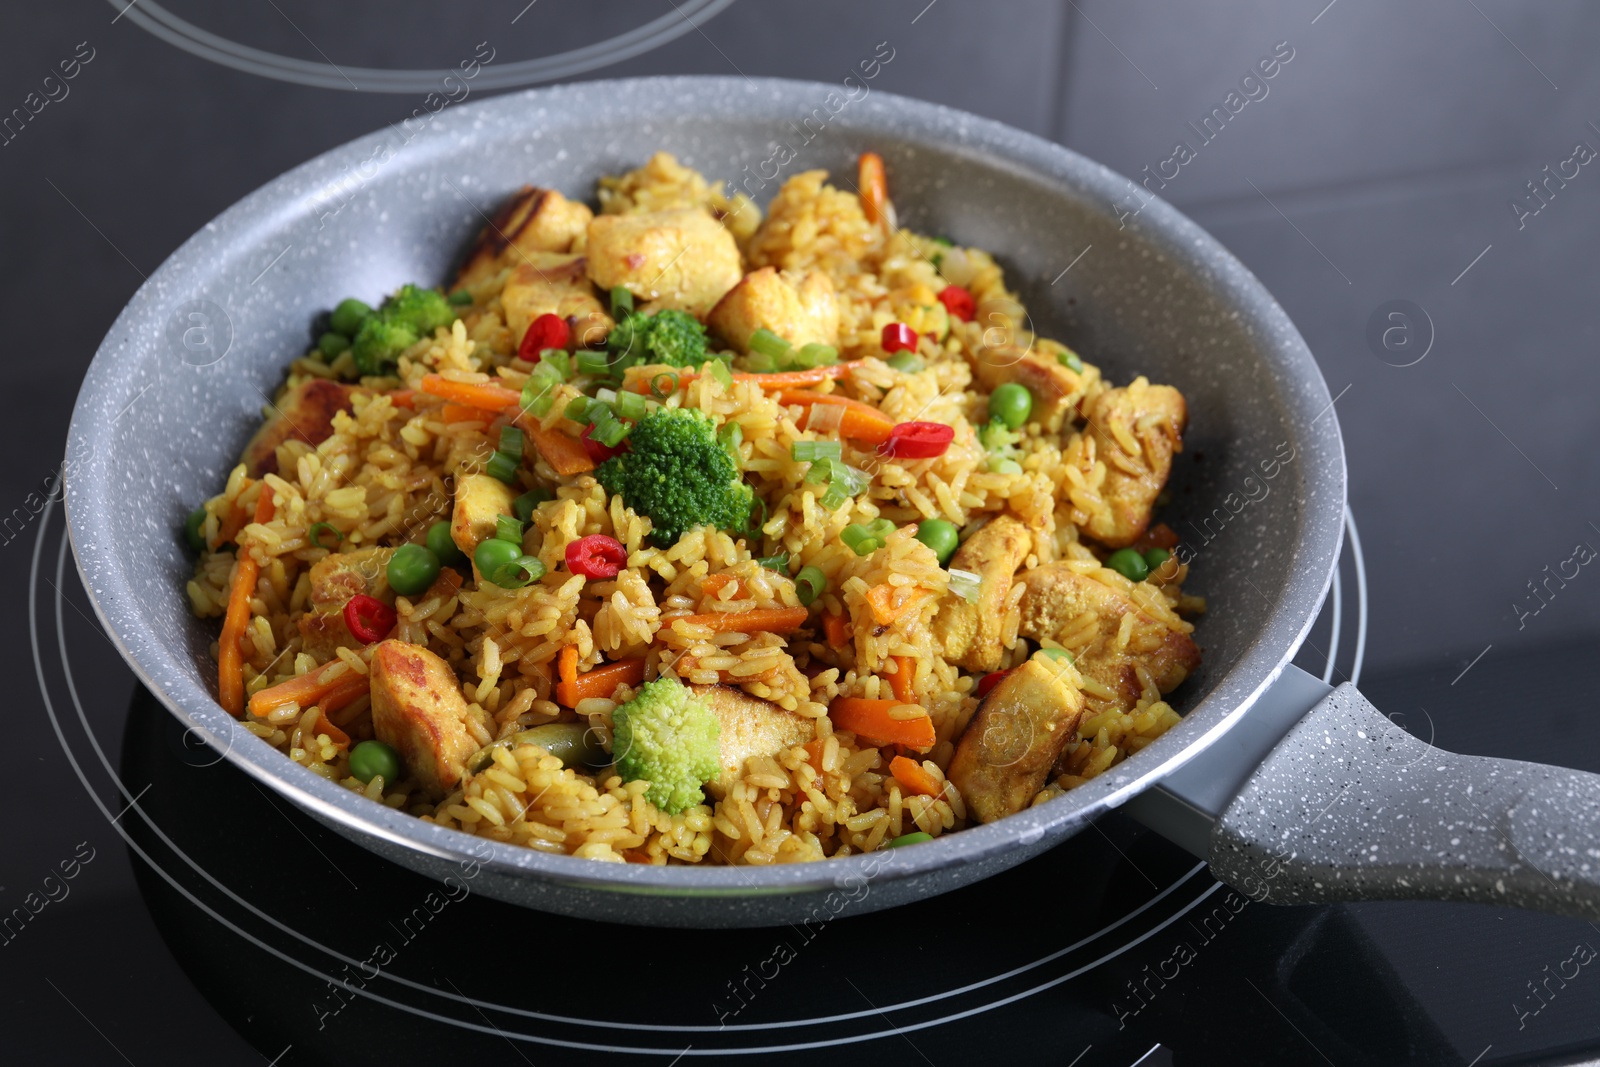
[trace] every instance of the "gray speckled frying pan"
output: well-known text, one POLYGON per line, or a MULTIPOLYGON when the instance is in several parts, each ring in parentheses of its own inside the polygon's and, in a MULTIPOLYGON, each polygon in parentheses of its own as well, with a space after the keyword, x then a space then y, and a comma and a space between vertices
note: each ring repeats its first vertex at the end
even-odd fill
POLYGON ((102 622, 144 684, 238 766, 353 841, 436 879, 471 869, 482 892, 536 909, 629 923, 711 927, 756 926, 879 909, 976 881, 1036 855, 1120 804, 1210 860, 1219 876, 1260 901, 1293 902, 1371 897, 1429 897, 1497 902, 1600 917, 1600 778, 1542 766, 1447 755, 1408 737, 1347 687, 1331 692, 1288 664, 1319 609, 1340 549, 1346 473, 1332 400, 1300 335, 1257 280, 1216 242, 1162 201, 1138 198, 1130 181, 1057 145, 970 115, 873 91, 869 80, 845 86, 728 77, 601 81, 504 96, 375 133, 316 158, 248 196, 183 244, 138 292, 108 333, 86 376, 71 423, 65 495, 75 558, 102 622), (291 360, 307 346, 312 317, 349 293, 373 302, 406 281, 442 279, 493 207, 528 181, 587 197, 597 176, 635 166, 660 147, 712 177, 728 177, 764 201, 788 175, 818 167, 850 179, 859 151, 882 153, 903 224, 996 251, 1044 334, 1064 338, 1120 381, 1141 373, 1182 388, 1192 423, 1165 519, 1189 538, 1193 586, 1211 605, 1197 632, 1205 665, 1173 698, 1185 719, 1147 749, 1067 795, 1003 820, 908 848, 816 864, 750 869, 609 865, 495 844, 396 813, 309 773, 241 729, 214 701, 213 624, 191 618, 182 589, 192 565, 178 532, 189 509, 217 489, 291 360))

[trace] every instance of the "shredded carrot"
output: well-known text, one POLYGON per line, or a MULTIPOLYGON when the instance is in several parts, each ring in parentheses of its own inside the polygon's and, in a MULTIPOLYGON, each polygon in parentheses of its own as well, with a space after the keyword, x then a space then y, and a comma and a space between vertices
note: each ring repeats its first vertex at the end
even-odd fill
MULTIPOLYGON (((220 522, 217 537, 211 547, 216 547, 235 540, 239 531, 251 521, 252 513, 237 502, 237 496, 226 517, 220 522)), ((240 496, 254 484, 254 480, 246 478, 240 496)))
POLYGON ((390 391, 382 395, 388 396, 394 406, 405 408, 415 408, 416 390, 407 388, 390 391))
POLYGON ((530 419, 519 419, 518 423, 532 441, 540 454, 559 475, 568 476, 595 470, 595 465, 582 444, 578 439, 556 430, 541 430, 535 421, 530 419))
POLYGON ((739 581, 737 577, 726 572, 708 575, 702 581, 702 591, 705 596, 716 596, 725 587, 731 583, 737 586, 739 581))
POLYGON ((836 727, 850 731, 879 745, 902 744, 919 751, 931 749, 937 739, 931 719, 926 714, 910 719, 894 719, 889 713, 891 709, 902 706, 905 702, 895 699, 874 699, 858 697, 839 696, 829 706, 829 716, 836 727))
POLYGON ((822 764, 825 742, 824 738, 817 738, 802 746, 806 753, 806 760, 818 773, 822 773, 822 764))
POLYGON ((316 728, 317 733, 325 734, 337 746, 349 749, 351 739, 347 733, 333 723, 328 717, 324 709, 319 716, 316 728))
POLYGON ((489 383, 467 383, 447 379, 437 374, 426 374, 422 380, 421 391, 454 403, 494 412, 498 412, 520 405, 520 393, 507 388, 489 383))
POLYGON ((844 408, 838 427, 839 435, 879 445, 888 439, 895 425, 894 421, 869 404, 834 394, 823 394, 805 390, 786 390, 778 396, 782 404, 804 406, 809 410, 812 405, 825 404, 844 408))
POLYGON ((258 691, 249 700, 249 713, 260 718, 292 703, 304 709, 318 704, 326 711, 337 710, 368 691, 369 677, 346 666, 340 671, 342 660, 336 659, 311 671, 258 691))
POLYGON ((858 159, 858 183, 861 205, 867 221, 872 224, 879 224, 887 219, 886 205, 888 200, 887 185, 884 162, 880 155, 874 152, 865 152, 858 159))
POLYGON ((486 422, 493 417, 481 408, 450 402, 446 402, 441 411, 441 418, 444 423, 451 424, 466 422, 486 422))
POLYGON ((906 790, 912 793, 927 796, 940 796, 943 792, 942 783, 916 761, 902 755, 894 757, 890 763, 891 774, 906 790))
POLYGON ((575 685, 578 677, 577 666, 579 659, 579 653, 576 645, 569 644, 562 647, 558 657, 558 678, 560 683, 568 686, 575 685))
MULTIPOLYGON (((850 361, 805 370, 765 373, 739 372, 732 375, 733 380, 753 383, 765 390, 776 390, 818 385, 827 380, 848 378, 859 361, 850 361)), ((625 388, 636 393, 651 394, 652 382, 663 373, 634 375, 631 370, 625 388)), ((693 382, 699 376, 695 371, 675 370, 670 372, 678 380, 680 387, 693 382)))
POLYGON ((563 680, 555 686, 555 696, 558 703, 566 707, 575 707, 579 701, 592 697, 609 697, 620 684, 636 685, 644 679, 645 661, 642 657, 607 664, 577 676, 571 681, 563 680))
MULTIPOLYGON (((236 718, 241 718, 245 709, 242 642, 250 616, 250 602, 255 593, 260 567, 249 554, 241 550, 237 561, 234 584, 230 592, 226 613, 219 641, 218 667, 219 671, 218 700, 222 707, 236 718)), ((264 484, 260 488, 254 515, 254 522, 263 523, 271 519, 274 507, 270 488, 264 484)))
POLYGON ((799 629, 806 624, 809 613, 806 608, 767 608, 738 613, 732 612, 680 616, 665 622, 669 626, 678 621, 682 621, 692 626, 709 628, 714 632, 763 632, 786 633, 799 629))
POLYGON ((875 620, 881 625, 888 625, 908 610, 918 601, 929 594, 918 585, 892 586, 885 583, 871 587, 865 595, 875 620))
POLYGON ((911 656, 892 656, 898 668, 889 678, 894 696, 902 703, 917 703, 913 685, 916 662, 911 656))
POLYGON ((825 614, 823 619, 825 636, 831 647, 842 648, 850 639, 850 632, 847 620, 842 614, 825 614))

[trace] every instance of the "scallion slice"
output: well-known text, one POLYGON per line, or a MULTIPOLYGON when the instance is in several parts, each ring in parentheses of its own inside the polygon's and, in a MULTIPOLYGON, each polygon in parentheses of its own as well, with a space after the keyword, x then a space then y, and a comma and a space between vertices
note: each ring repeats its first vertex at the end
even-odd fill
POLYGON ((523 587, 543 577, 546 569, 541 560, 534 556, 524 555, 499 566, 493 574, 488 576, 490 581, 499 586, 512 589, 523 587))
POLYGON ((515 484, 518 469, 520 465, 520 457, 514 456, 504 452, 497 451, 490 458, 486 465, 486 473, 495 478, 509 485, 515 484))
POLYGON ((615 405, 616 413, 622 418, 636 421, 645 414, 648 402, 642 394, 626 391, 617 394, 615 405))
POLYGON ((313 524, 307 531, 307 540, 313 546, 331 550, 344 540, 344 533, 330 523, 324 521, 313 524), (325 534, 331 534, 333 538, 331 544, 324 540, 325 534))
POLYGON ((520 545, 523 539, 524 525, 523 520, 512 516, 501 515, 496 518, 496 539, 506 541, 520 545))
POLYGON ((552 493, 547 489, 541 488, 532 489, 516 498, 513 504, 513 508, 518 519, 525 523, 529 521, 533 512, 538 505, 553 498, 552 493))
POLYGON ((827 589, 827 581, 825 576, 819 568, 808 565, 801 570, 795 578, 797 595, 803 605, 808 607, 827 589))
POLYGON ((515 458, 519 464, 524 454, 525 437, 522 430, 514 426, 506 426, 501 429, 499 441, 499 451, 515 458))
POLYGON ((796 462, 813 462, 823 459, 840 459, 842 452, 842 447, 839 441, 795 441, 791 447, 791 455, 796 462))
POLYGON ((978 574, 964 570, 950 569, 948 573, 950 590, 960 596, 969 603, 975 603, 980 591, 982 578, 978 574))
POLYGON ((763 327, 755 330, 747 342, 747 346, 752 353, 763 355, 775 359, 783 359, 790 354, 792 347, 789 342, 772 331, 763 327))

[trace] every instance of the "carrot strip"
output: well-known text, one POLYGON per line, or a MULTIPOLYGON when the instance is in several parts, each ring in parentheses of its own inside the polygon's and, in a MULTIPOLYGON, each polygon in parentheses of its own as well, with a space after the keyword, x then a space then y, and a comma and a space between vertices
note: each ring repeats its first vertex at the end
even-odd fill
POLYGON ((877 622, 881 625, 889 625, 895 617, 892 604, 893 594, 893 588, 886 584, 872 586, 864 596, 867 601, 877 622))
POLYGON ((435 597, 445 600, 456 595, 459 591, 464 581, 463 576, 451 567, 442 567, 436 579, 423 595, 423 600, 431 599, 435 597))
POLYGON ((532 420, 518 419, 518 423, 532 441, 540 454, 559 475, 568 476, 595 470, 595 464, 579 440, 557 430, 543 430, 532 420))
POLYGON ((681 616, 667 621, 667 625, 682 621, 692 626, 704 626, 715 632, 763 632, 786 633, 799 629, 806 624, 809 613, 807 608, 769 608, 737 613, 731 612, 681 616))
POLYGON ((394 390, 382 395, 387 395, 395 407, 414 408, 417 390, 407 388, 394 390))
POLYGON ((337 746, 349 749, 351 739, 348 734, 330 721, 325 710, 319 716, 316 727, 318 733, 326 734, 331 741, 337 746))
MULTIPOLYGON (((818 385, 827 380, 848 378, 859 361, 851 361, 798 371, 765 373, 739 372, 732 375, 734 382, 744 381, 753 383, 765 390, 776 390, 818 385)), ((657 375, 640 374, 634 377, 631 370, 624 386, 627 390, 647 395, 651 393, 651 383, 657 375)), ((685 370, 670 371, 678 380, 680 387, 693 382, 698 376, 697 372, 685 370)))
POLYGON ((830 614, 825 614, 823 619, 825 636, 830 646, 837 648, 843 647, 850 639, 850 632, 848 623, 844 615, 830 614))
POLYGON ((492 416, 480 408, 448 402, 442 407, 441 416, 442 421, 448 424, 452 424, 471 421, 480 422, 487 422, 492 416))
POLYGON ((879 445, 887 440, 896 424, 876 408, 863 402, 831 394, 821 394, 804 390, 785 390, 778 398, 784 405, 798 405, 809 408, 817 403, 843 407, 839 428, 839 435, 879 445))
POLYGON ((936 740, 936 734, 930 717, 925 714, 913 719, 894 719, 889 714, 890 709, 903 706, 905 702, 891 699, 876 699, 842 696, 835 698, 829 709, 829 716, 836 727, 850 731, 879 745, 900 744, 919 751, 931 750, 936 740))
POLYGON ((567 707, 575 707, 579 701, 592 697, 609 697, 620 684, 636 685, 643 680, 646 661, 642 658, 634 658, 606 664, 576 677, 574 681, 560 681, 554 689, 557 703, 567 707))
POLYGON ((577 668, 579 653, 577 647, 571 644, 563 646, 558 656, 558 678, 560 683, 569 686, 575 685, 578 677, 577 668))
POLYGON ((806 753, 806 760, 818 773, 822 773, 822 764, 825 739, 818 738, 802 746, 806 753))
POLYGON ((915 667, 915 661, 911 656, 892 656, 898 668, 895 674, 889 676, 891 687, 896 699, 903 703, 917 703, 913 686, 915 667))
POLYGON ((455 403, 488 411, 497 412, 520 405, 520 394, 510 389, 487 383, 467 383, 444 378, 436 374, 426 374, 421 383, 421 391, 455 403))
MULTIPOLYGON (((242 640, 250 618, 250 602, 254 595, 259 575, 259 566, 249 554, 241 550, 236 566, 236 572, 219 641, 218 668, 218 700, 222 707, 236 718, 242 717, 245 708, 244 691, 242 640)), ((260 488, 254 515, 254 522, 263 523, 270 520, 274 506, 270 487, 263 484, 260 488)))
POLYGON ((702 581, 702 591, 704 595, 714 596, 730 583, 737 585, 738 581, 737 577, 726 572, 707 575, 702 581))
MULTIPOLYGON (((216 541, 210 546, 214 549, 220 545, 235 541, 238 533, 251 520, 251 512, 239 505, 236 500, 230 507, 228 515, 220 522, 216 541)), ((246 479, 241 494, 249 489, 255 482, 251 479, 246 479)))
POLYGON ((890 763, 890 771, 894 778, 909 792, 926 796, 940 796, 943 792, 942 783, 917 762, 905 756, 895 756, 890 763))
POLYGON ((887 184, 884 162, 880 155, 874 152, 865 152, 858 159, 858 181, 859 195, 863 212, 868 222, 875 225, 887 220, 886 205, 888 201, 887 184))
POLYGON ((346 696, 346 690, 356 690, 357 697, 368 690, 369 677, 346 666, 339 671, 342 660, 336 659, 306 673, 258 691, 249 699, 249 711, 253 716, 262 717, 292 703, 304 708, 319 704, 326 711, 336 710, 352 702, 356 696, 346 696))

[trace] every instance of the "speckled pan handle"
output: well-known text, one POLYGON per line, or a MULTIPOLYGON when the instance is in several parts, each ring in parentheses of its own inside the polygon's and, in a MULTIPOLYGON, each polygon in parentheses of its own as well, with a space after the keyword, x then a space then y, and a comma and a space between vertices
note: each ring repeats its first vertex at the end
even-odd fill
POLYGON ((1398 898, 1474 901, 1600 919, 1600 776, 1540 764, 1449 754, 1415 738, 1387 719, 1349 684, 1318 702, 1270 753, 1222 812, 1210 835, 1209 862, 1216 876, 1257 900, 1283 904, 1398 898))

